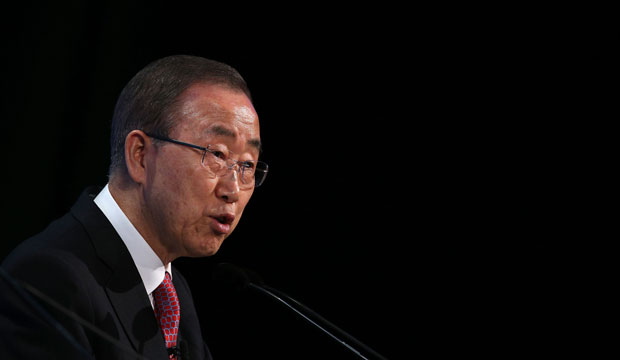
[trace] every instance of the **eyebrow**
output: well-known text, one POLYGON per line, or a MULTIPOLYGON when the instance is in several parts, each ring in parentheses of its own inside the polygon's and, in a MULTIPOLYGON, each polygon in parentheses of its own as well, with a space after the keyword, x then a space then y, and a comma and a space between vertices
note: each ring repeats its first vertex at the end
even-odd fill
MULTIPOLYGON (((224 136, 234 138, 236 138, 236 134, 228 128, 222 126, 216 125, 207 130, 207 133, 218 136, 224 136)), ((255 148, 260 152, 262 151, 262 145, 260 139, 254 138, 256 139, 251 139, 247 141, 248 144, 255 148)))

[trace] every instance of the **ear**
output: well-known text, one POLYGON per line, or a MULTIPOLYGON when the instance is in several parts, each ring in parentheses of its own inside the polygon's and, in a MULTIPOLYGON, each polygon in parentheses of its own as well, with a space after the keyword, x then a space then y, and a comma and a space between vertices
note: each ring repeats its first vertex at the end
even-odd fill
POLYGON ((152 149, 151 140, 145 133, 139 130, 132 130, 127 136, 125 140, 125 160, 127 169, 129 176, 135 183, 144 184, 146 179, 146 160, 147 152, 152 149))

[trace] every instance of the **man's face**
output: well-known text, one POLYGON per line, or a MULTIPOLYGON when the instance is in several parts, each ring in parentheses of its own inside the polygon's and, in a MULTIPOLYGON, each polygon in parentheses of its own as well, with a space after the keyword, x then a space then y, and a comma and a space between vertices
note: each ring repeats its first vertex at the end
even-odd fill
MULTIPOLYGON (((240 180, 233 170, 223 176, 213 178, 201 163, 202 151, 169 143, 162 143, 157 147, 156 156, 150 158, 144 196, 146 204, 145 208, 162 244, 173 257, 186 256, 196 257, 213 255, 238 224, 244 209, 253 193, 253 189, 240 189, 240 180)), ((258 160, 260 141, 258 117, 250 101, 245 94, 217 85, 198 84, 191 87, 181 95, 181 105, 176 114, 176 126, 170 135, 173 139, 205 147, 228 154, 231 160, 258 160)))

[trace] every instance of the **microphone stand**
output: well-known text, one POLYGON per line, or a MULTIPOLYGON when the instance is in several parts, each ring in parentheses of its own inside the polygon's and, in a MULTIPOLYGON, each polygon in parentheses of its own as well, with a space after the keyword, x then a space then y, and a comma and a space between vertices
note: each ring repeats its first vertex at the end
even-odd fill
POLYGON ((260 285, 250 282, 246 286, 267 295, 275 299, 286 307, 299 315, 305 320, 313 325, 355 354, 362 359, 369 360, 369 358, 365 356, 359 351, 347 343, 347 341, 354 344, 369 354, 375 359, 382 360, 387 360, 387 359, 349 334, 344 331, 298 301, 292 298, 286 294, 274 288, 264 285, 260 285), (337 336, 324 327, 328 327, 340 336, 337 336), (290 304, 292 303, 300 309, 290 304), (317 321, 323 324, 321 326, 317 321), (312 316, 314 320, 309 317, 312 316))

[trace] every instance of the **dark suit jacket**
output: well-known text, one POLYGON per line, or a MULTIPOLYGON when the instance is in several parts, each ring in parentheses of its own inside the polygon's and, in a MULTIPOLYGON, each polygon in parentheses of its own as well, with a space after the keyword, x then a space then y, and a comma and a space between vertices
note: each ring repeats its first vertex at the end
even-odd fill
MULTIPOLYGON (((43 232, 23 242, 3 262, 2 267, 12 276, 35 287, 62 305, 140 354, 150 359, 167 359, 167 353, 161 332, 139 274, 126 247, 110 223, 93 201, 99 189, 89 188, 83 194, 68 214, 50 224, 43 232)), ((3 322, 0 352, 7 352, 10 358, 28 359, 33 358, 84 358, 55 328, 41 324, 41 319, 23 302, 6 300, 13 298, 5 291, 1 321, 3 322)), ((177 344, 189 351, 183 359, 211 359, 211 355, 204 342, 189 286, 176 267, 173 271, 173 280, 181 306, 180 334, 177 344)), ((90 331, 65 315, 48 307, 50 311, 78 342, 98 359, 135 359, 131 354, 90 331)))

